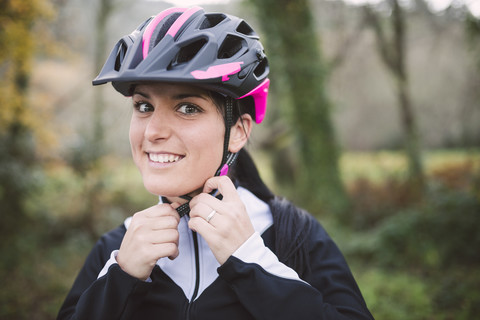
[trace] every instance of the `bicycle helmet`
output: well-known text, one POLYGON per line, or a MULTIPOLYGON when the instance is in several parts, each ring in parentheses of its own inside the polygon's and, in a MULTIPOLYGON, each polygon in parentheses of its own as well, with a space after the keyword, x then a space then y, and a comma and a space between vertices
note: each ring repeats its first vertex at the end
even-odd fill
MULTIPOLYGON (((222 162, 215 175, 225 175, 238 156, 228 151, 229 134, 233 121, 232 117, 233 99, 241 100, 246 106, 256 123, 261 123, 265 115, 269 84, 268 74, 269 70, 268 62, 262 45, 257 34, 245 21, 237 17, 221 13, 206 13, 200 6, 190 8, 170 8, 148 19, 129 35, 120 39, 113 49, 100 73, 93 81, 93 86, 111 82, 116 90, 125 96, 132 96, 134 85, 140 82, 147 81, 175 82, 193 85, 222 94, 225 98, 225 136, 222 162)), ((188 202, 177 209, 181 216, 189 212, 188 202)), ((188 200, 190 196, 182 196, 188 200)))
POLYGON ((115 45, 99 75, 93 81, 93 86, 111 82, 115 89, 126 96, 131 96, 133 85, 141 81, 153 81, 178 82, 195 85, 237 99, 245 99, 247 103, 253 104, 255 123, 261 123, 265 115, 269 83, 267 76, 269 72, 268 62, 258 36, 252 28, 243 20, 237 17, 221 13, 206 13, 200 6, 190 8, 170 8, 148 19, 129 35, 125 36, 115 45))

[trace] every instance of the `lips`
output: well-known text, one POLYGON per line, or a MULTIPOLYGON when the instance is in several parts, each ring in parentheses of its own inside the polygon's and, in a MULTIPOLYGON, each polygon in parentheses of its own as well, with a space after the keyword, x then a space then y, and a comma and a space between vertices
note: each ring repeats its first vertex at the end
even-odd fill
POLYGON ((170 154, 152 153, 148 153, 149 160, 156 163, 172 163, 177 162, 183 158, 183 156, 178 155, 174 154, 170 154))

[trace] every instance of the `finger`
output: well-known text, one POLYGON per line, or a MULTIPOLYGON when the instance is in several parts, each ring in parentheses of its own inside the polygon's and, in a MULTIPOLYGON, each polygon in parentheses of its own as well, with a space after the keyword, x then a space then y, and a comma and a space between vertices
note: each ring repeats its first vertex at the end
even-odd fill
POLYGON ((179 248, 178 250, 179 245, 179 241, 177 238, 177 241, 173 243, 175 245, 169 250, 171 250, 171 254, 167 256, 170 260, 173 260, 178 257, 179 253, 179 248))
POLYGON ((176 229, 178 228, 179 221, 176 217, 169 215, 168 216, 164 216, 155 218, 148 222, 152 230, 176 229))
POLYGON ((215 257, 220 264, 223 264, 233 253, 240 246, 230 244, 228 240, 228 235, 219 231, 215 226, 207 222, 203 219, 199 217, 195 217, 189 221, 189 225, 190 229, 198 233, 204 238, 212 252, 215 257))
POLYGON ((175 217, 179 222, 180 218, 180 217, 178 213, 173 207, 171 204, 168 204, 160 203, 145 210, 145 216, 149 218, 155 218, 163 216, 170 216, 175 217))
POLYGON ((177 202, 172 202, 174 203, 171 203, 172 208, 176 210, 177 208, 181 206, 181 204, 177 202))
POLYGON ((179 254, 178 245, 174 243, 160 243, 162 244, 157 244, 153 246, 151 250, 154 250, 156 254, 156 260, 161 259, 159 258, 167 257, 172 260, 176 258, 179 254))
POLYGON ((212 223, 211 220, 217 215, 217 211, 213 209, 206 217, 206 219, 205 217, 206 222, 211 224, 212 223))
POLYGON ((171 230, 164 230, 154 233, 152 236, 151 242, 156 251, 159 258, 163 257, 167 257, 171 260, 174 260, 179 254, 178 246, 179 244, 179 235, 178 230, 169 229, 171 230))
POLYGON ((176 250, 173 254, 168 256, 169 259, 172 260, 173 260, 179 256, 179 252, 178 247, 177 245, 176 250))
POLYGON ((178 230, 174 229, 166 229, 164 230, 153 231, 148 235, 146 237, 146 241, 150 243, 155 245, 165 243, 173 243, 178 244, 179 235, 178 230))
POLYGON ((233 199, 237 198, 237 194, 235 186, 231 180, 231 179, 226 176, 221 176, 219 177, 213 177, 207 180, 204 186, 203 192, 209 193, 216 189, 223 195, 223 199, 226 200, 233 199))
POLYGON ((200 217, 194 217, 196 218, 191 218, 188 223, 189 228, 193 231, 198 233, 208 242, 210 238, 214 235, 215 227, 204 219, 200 217))
POLYGON ((215 208, 219 209, 216 202, 214 201, 218 201, 218 199, 216 199, 206 194, 205 195, 205 196, 195 199, 194 203, 189 205, 191 209, 190 212, 190 217, 192 218, 196 217, 200 217, 206 220, 209 215, 214 211, 217 212, 214 208, 215 208))

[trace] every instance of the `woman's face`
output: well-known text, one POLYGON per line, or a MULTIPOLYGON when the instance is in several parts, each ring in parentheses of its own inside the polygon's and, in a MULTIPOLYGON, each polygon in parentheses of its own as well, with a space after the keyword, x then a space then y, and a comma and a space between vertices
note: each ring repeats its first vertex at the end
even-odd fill
POLYGON ((130 127, 130 142, 134 161, 141 173, 145 187, 151 193, 172 198, 187 194, 194 193, 203 187, 206 180, 214 175, 222 160, 225 129, 224 121, 216 106, 206 91, 192 86, 176 84, 160 83, 144 83, 136 86, 132 97, 133 111, 130 127))

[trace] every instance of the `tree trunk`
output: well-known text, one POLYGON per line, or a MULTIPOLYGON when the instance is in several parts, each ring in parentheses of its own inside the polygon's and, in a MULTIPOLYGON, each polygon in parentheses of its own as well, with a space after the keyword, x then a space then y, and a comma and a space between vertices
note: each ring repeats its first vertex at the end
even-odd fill
POLYGON ((260 23, 268 36, 264 38, 270 60, 280 64, 280 66, 272 65, 272 82, 279 81, 281 77, 285 77, 284 84, 289 99, 282 99, 282 107, 287 109, 288 120, 296 139, 294 147, 297 151, 299 166, 295 168, 296 174, 293 183, 297 198, 303 201, 313 210, 319 211, 323 209, 334 212, 342 212, 348 205, 347 197, 341 180, 338 162, 339 156, 339 151, 330 114, 330 104, 325 91, 325 80, 326 68, 323 64, 323 59, 308 0, 252 0, 258 14, 260 23), (293 101, 289 105, 287 101, 293 101))
POLYGON ((390 19, 392 30, 391 40, 386 37, 385 25, 381 23, 379 16, 370 6, 365 6, 366 19, 375 31, 380 55, 387 68, 395 80, 400 117, 401 124, 404 132, 404 146, 408 162, 408 169, 410 180, 423 189, 424 179, 424 173, 421 156, 420 139, 410 94, 409 87, 408 74, 406 64, 407 53, 406 52, 406 18, 398 0, 388 0, 392 9, 392 16, 390 19))
MULTIPOLYGON (((105 59, 107 39, 107 23, 113 9, 113 0, 101 0, 99 3, 99 7, 97 15, 95 33, 94 37, 95 41, 94 56, 94 74, 97 75, 103 66, 105 59)), ((93 104, 94 108, 93 115, 93 139, 92 143, 93 153, 93 161, 101 157, 105 152, 105 142, 104 115, 105 103, 103 86, 94 89, 94 100, 93 104)))
POLYGON ((26 201, 37 186, 34 174, 38 166, 35 149, 35 142, 32 131, 32 117, 28 99, 30 74, 36 40, 33 25, 44 16, 40 9, 41 2, 32 4, 28 1, 21 1, 13 4, 7 1, 1 4, 0 17, 0 59, 2 67, 0 71, 0 141, 0 214, 1 218, 0 231, 0 250, 2 254, 2 261, 0 265, 7 270, 15 268, 17 264, 14 260, 22 258, 22 253, 15 242, 22 236, 25 229, 33 220, 26 207, 26 201))
MULTIPOLYGON (((476 60, 476 68, 480 73, 480 18, 475 17, 471 14, 468 14, 465 23, 465 27, 467 34, 467 39, 469 43, 470 48, 476 60)), ((480 196, 480 166, 477 166, 476 172, 474 172, 473 183, 473 188, 475 193, 480 196)), ((478 114, 480 103, 480 95, 477 90, 477 97, 479 101, 471 106, 469 114, 470 118, 473 115, 478 114)), ((475 145, 475 141, 480 141, 480 128, 476 127, 478 128, 468 139, 469 141, 473 141, 472 145, 475 145)))

